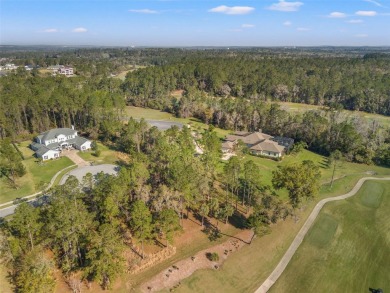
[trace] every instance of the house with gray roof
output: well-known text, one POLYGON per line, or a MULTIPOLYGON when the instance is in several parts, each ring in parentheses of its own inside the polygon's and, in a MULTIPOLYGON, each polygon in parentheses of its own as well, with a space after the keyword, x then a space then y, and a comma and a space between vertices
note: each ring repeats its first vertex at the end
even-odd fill
POLYGON ((31 149, 35 151, 36 156, 45 160, 59 158, 62 150, 67 149, 74 148, 82 151, 87 150, 91 148, 91 141, 83 137, 78 136, 77 131, 72 128, 60 128, 52 129, 41 134, 34 138, 34 142, 30 145, 31 149))
POLYGON ((291 147, 294 141, 290 138, 286 138, 278 137, 275 139, 270 135, 262 133, 260 129, 260 131, 250 133, 250 132, 239 131, 232 134, 226 136, 225 140, 222 144, 222 149, 223 153, 233 153, 237 144, 239 140, 243 142, 249 149, 252 154, 257 155, 265 156, 273 158, 278 158, 282 157, 287 150, 291 147), (287 141, 288 143, 288 148, 287 145, 287 141))

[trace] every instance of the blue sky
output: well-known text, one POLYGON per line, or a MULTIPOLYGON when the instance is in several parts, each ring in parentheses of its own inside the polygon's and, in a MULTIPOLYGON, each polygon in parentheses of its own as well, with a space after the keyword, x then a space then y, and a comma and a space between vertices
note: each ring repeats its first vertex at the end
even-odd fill
POLYGON ((119 46, 317 46, 321 45, 352 46, 368 45, 373 46, 390 46, 390 0, 293 0, 289 1, 275 0, 232 1, 200 0, 85 0, 0 0, 0 44, 32 45, 36 44, 59 45, 96 45, 119 46))

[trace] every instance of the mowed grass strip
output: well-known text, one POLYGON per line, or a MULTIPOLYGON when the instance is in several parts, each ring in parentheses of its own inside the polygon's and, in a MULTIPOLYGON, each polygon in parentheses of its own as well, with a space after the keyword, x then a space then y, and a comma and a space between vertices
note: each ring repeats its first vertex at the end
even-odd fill
POLYGON ((390 182, 369 181, 364 184, 358 194, 348 200, 327 204, 290 263, 281 277, 271 289, 270 292, 367 292, 369 288, 381 288, 385 292, 390 291, 390 212, 390 182))

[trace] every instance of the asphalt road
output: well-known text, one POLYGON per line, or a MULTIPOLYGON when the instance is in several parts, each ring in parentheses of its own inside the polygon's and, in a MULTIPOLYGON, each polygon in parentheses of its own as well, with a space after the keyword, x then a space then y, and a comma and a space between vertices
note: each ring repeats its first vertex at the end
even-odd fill
POLYGON ((158 128, 159 130, 163 130, 163 131, 168 129, 172 127, 172 126, 176 126, 180 128, 184 127, 183 126, 183 124, 176 122, 163 121, 153 120, 146 120, 146 122, 152 126, 154 126, 158 128))
POLYGON ((63 176, 59 184, 61 185, 65 183, 68 177, 72 175, 74 176, 81 182, 83 177, 88 173, 90 173, 95 176, 97 174, 101 172, 112 175, 117 174, 118 170, 119 172, 119 167, 115 165, 107 164, 103 164, 101 165, 80 167, 72 170, 63 176))
MULTIPOLYGON (((74 175, 80 182, 87 173, 92 173, 93 176, 101 172, 112 175, 117 173, 119 171, 119 167, 114 165, 106 164, 91 166, 80 167, 71 171, 64 175, 59 184, 64 184, 66 180, 70 175, 74 175)), ((0 209, 0 218, 8 216, 13 214, 17 206, 17 204, 0 209)), ((40 205, 44 203, 46 197, 42 197, 38 198, 34 198, 27 201, 34 205, 40 205)), ((52 178, 55 179, 56 176, 52 178)))
POLYGON ((5 217, 14 213, 15 210, 17 205, 13 205, 8 207, 7 207, 0 210, 0 218, 3 217, 5 217))

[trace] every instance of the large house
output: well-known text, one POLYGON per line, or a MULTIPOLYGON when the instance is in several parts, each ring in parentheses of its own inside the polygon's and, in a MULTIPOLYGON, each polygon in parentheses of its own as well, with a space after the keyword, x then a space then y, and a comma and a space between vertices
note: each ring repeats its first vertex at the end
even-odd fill
POLYGON ((234 150, 239 140, 241 140, 249 149, 252 154, 256 155, 260 155, 275 158, 279 158, 283 156, 285 152, 289 150, 293 144, 294 140, 290 138, 278 137, 273 137, 260 131, 251 133, 243 131, 238 131, 231 135, 227 135, 224 142, 222 144, 222 153, 230 153, 234 152, 234 150))
POLYGON ((58 73, 66 76, 69 76, 73 75, 73 68, 71 67, 61 67, 60 69, 59 67, 58 73))
POLYGON ((35 151, 37 157, 46 160, 52 159, 59 158, 62 150, 65 149, 74 148, 83 151, 91 148, 91 141, 83 137, 78 136, 77 131, 73 129, 67 128, 59 128, 50 130, 39 135, 35 137, 34 142, 30 145, 31 149, 35 151))

